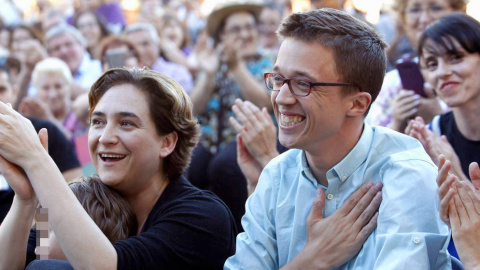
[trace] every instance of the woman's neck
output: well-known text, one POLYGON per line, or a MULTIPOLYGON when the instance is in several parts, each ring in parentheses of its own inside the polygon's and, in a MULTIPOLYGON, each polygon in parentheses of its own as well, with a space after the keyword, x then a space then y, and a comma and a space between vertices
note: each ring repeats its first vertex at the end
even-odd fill
POLYGON ((137 235, 140 234, 143 227, 150 212, 170 182, 167 178, 161 179, 163 180, 153 182, 153 184, 139 193, 135 194, 131 196, 124 196, 132 208, 136 216, 138 226, 137 235))

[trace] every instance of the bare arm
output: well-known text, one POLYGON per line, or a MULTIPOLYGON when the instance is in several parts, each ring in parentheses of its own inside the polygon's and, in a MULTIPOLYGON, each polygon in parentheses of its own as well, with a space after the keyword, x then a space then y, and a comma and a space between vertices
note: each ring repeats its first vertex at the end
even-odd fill
POLYGON ((115 269, 117 262, 117 253, 109 241, 85 211, 72 192, 55 164, 48 154, 42 147, 30 122, 5 104, 0 103, 0 154, 9 161, 19 165, 25 172, 42 206, 49 209, 49 222, 67 258, 74 268, 83 269, 115 269), (71 232, 82 232, 81 234, 71 232), (85 261, 85 257, 90 258, 85 261))
POLYGON ((193 104, 193 111, 195 115, 201 114, 204 110, 214 90, 214 83, 215 75, 218 69, 219 65, 219 60, 213 48, 208 46, 206 33, 203 33, 199 36, 195 50, 195 58, 197 59, 199 71, 197 75, 194 87, 190 94, 190 98, 193 104))
MULTIPOLYGON (((24 171, 20 168, 0 156, 0 170, 15 193, 14 199, 11 207, 8 213, 0 227, 0 251, 3 257, 0 261, 0 269, 24 269, 26 262, 26 253, 30 229, 38 203, 35 193, 24 171)), ((39 133, 39 137, 44 149, 48 149, 48 139, 46 130, 42 129, 39 133)))

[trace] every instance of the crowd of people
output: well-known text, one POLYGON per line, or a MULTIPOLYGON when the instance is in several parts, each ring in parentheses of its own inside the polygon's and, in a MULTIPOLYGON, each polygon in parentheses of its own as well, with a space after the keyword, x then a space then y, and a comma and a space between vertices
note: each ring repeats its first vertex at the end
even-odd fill
POLYGON ((200 12, 201 0, 140 0, 137 16, 127 16, 117 0, 76 0, 72 15, 47 0, 37 1, 38 19, 21 21, 22 13, 11 0, 4 1, 17 16, 0 17, 0 248, 0 269, 162 269, 480 269, 480 167, 480 126, 475 124, 480 113, 480 22, 466 14, 467 0, 393 0, 393 9, 382 14, 397 26, 389 31, 368 22, 360 11, 346 8, 346 1, 310 0, 310 10, 293 13, 290 0, 220 1, 206 17, 200 12))

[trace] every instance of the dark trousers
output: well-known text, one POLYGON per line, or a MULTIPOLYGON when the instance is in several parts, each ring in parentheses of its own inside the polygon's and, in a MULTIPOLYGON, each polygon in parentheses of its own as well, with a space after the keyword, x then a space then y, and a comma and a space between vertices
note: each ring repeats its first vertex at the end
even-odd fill
POLYGON ((185 175, 190 182, 199 188, 210 190, 216 194, 219 198, 223 200, 233 214, 238 230, 243 231, 240 221, 245 212, 245 203, 248 196, 246 180, 241 171, 238 165, 237 160, 236 141, 227 144, 221 150, 214 155, 212 154, 199 144, 193 151, 192 161, 185 175))
MULTIPOLYGON (((220 151, 213 155, 202 146, 199 143, 193 152, 192 161, 185 175, 187 179, 189 179, 192 184, 201 189, 207 189, 213 192, 226 203, 233 215, 239 232, 243 231, 241 224, 241 219, 245 213, 245 203, 248 197, 247 186, 246 180, 237 163, 237 155, 236 140, 224 146, 220 151)), ((279 144, 277 139, 277 149, 281 154, 288 149, 279 144)))

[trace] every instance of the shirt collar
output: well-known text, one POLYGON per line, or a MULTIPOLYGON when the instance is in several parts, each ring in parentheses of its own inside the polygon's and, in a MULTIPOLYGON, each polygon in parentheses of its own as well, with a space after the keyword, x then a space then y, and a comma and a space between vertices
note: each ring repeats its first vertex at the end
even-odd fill
POLYGON ((348 153, 346 157, 344 158, 336 165, 330 170, 336 172, 342 182, 346 181, 352 173, 353 173, 363 164, 367 157, 370 150, 373 137, 373 130, 371 126, 364 122, 364 126, 362 134, 359 140, 352 150, 348 153))
MULTIPOLYGON (((373 137, 373 130, 371 126, 364 122, 364 126, 361 137, 353 149, 348 153, 346 157, 342 159, 339 163, 329 170, 329 172, 334 171, 339 177, 342 182, 346 181, 351 174, 357 170, 367 157, 373 137)), ((308 180, 312 182, 316 185, 317 183, 316 179, 311 170, 307 161, 306 155, 303 149, 300 156, 301 160, 301 172, 304 177, 308 180)))

